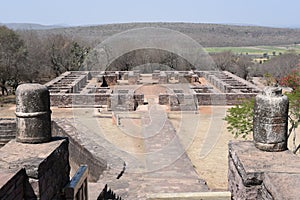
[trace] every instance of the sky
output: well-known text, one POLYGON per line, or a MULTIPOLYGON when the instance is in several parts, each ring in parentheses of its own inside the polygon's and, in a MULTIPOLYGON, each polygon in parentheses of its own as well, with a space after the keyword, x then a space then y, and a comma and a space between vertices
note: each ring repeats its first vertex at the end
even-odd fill
POLYGON ((300 28, 300 0, 79 0, 2 0, 0 4, 0 23, 35 23, 45 25, 66 25, 75 26, 137 22, 181 22, 204 23, 239 24, 240 25, 253 25, 277 27, 285 27, 300 28))

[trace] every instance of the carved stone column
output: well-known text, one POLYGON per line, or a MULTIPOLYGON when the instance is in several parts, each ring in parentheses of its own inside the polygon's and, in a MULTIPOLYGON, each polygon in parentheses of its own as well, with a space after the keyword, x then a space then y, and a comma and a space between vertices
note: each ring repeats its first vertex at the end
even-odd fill
POLYGON ((288 119, 288 112, 289 102, 287 96, 283 95, 281 88, 271 87, 266 87, 262 94, 257 95, 255 99, 253 126, 253 133, 254 143, 257 148, 264 151, 282 151, 287 150, 287 141, 288 119))
POLYGON ((16 93, 16 114, 17 128, 16 141, 24 143, 37 143, 48 142, 51 138, 51 120, 50 99, 49 92, 46 86, 38 84, 22 84, 17 88, 16 93))

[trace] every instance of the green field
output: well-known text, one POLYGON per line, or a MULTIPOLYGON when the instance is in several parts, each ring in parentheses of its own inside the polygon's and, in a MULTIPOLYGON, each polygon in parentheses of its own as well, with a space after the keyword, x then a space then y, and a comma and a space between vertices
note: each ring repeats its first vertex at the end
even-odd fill
POLYGON ((299 54, 300 54, 300 45, 286 45, 284 46, 257 46, 237 47, 215 47, 203 48, 209 53, 217 53, 225 51, 232 51, 233 53, 240 54, 259 55, 263 55, 264 53, 268 53, 268 55, 273 55, 273 52, 275 52, 277 56, 280 53, 285 53, 289 51, 294 51, 299 54))

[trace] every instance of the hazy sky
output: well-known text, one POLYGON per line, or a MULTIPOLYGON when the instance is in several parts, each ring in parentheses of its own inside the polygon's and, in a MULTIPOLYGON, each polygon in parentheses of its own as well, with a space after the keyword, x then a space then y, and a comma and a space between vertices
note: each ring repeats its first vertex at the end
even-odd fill
POLYGON ((255 25, 285 27, 300 27, 300 0, 179 0, 83 0, 21 0, 2 0, 0 7, 0 23, 21 23, 25 22, 32 23, 37 23, 47 25, 57 24, 76 25, 107 24, 112 23, 135 22, 180 22, 213 23, 246 24, 255 25))

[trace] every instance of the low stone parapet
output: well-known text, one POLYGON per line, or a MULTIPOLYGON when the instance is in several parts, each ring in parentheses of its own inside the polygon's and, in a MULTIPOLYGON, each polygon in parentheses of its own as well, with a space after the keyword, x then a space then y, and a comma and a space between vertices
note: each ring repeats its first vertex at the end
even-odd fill
POLYGON ((296 155, 289 151, 277 152, 267 152, 257 149, 252 141, 229 142, 229 156, 228 160, 229 164, 228 183, 229 191, 232 193, 233 199, 241 199, 254 200, 258 199, 275 200, 275 199, 282 200, 286 199, 288 200, 299 199, 300 175, 300 159, 298 155, 296 155))
MULTIPOLYGON (((0 149, 1 159, 0 163, 1 169, 5 169, 9 170, 14 174, 22 168, 25 168, 27 173, 30 185, 26 190, 25 195, 25 199, 61 199, 61 193, 62 189, 69 181, 70 168, 69 163, 68 140, 56 138, 49 142, 38 144, 29 144, 19 143, 13 140, 0 149)), ((19 191, 17 190, 13 192, 19 191)))

